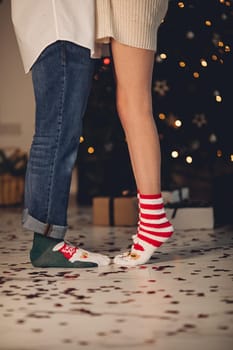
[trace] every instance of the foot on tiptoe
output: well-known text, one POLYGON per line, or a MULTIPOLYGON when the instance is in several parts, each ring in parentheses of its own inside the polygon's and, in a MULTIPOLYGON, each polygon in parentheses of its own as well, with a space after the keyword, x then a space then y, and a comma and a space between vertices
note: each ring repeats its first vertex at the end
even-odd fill
POLYGON ((161 193, 152 195, 144 195, 138 192, 139 212, 139 218, 137 234, 133 236, 133 244, 130 251, 120 255, 117 255, 114 259, 114 263, 118 265, 125 266, 134 266, 144 264, 149 261, 154 252, 164 243, 171 237, 174 231, 173 227, 167 218, 166 213, 164 208, 163 199, 161 193))
POLYGON ((140 242, 140 246, 139 244, 139 240, 137 239, 137 235, 133 236, 134 243, 131 248, 131 250, 122 254, 115 256, 114 261, 115 264, 122 266, 126 266, 130 267, 131 266, 135 266, 147 263, 150 259, 157 248, 145 242, 140 242))
POLYGON ((68 242, 58 239, 43 236, 43 235, 35 233, 32 248, 30 252, 30 257, 32 265, 36 267, 44 267, 67 268, 88 268, 92 267, 105 266, 109 264, 111 260, 107 256, 87 251, 73 245, 68 242))

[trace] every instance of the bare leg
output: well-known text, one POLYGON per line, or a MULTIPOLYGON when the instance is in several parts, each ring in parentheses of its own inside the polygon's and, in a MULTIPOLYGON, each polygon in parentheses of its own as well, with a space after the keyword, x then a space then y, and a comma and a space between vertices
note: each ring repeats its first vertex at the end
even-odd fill
POLYGON ((128 145, 132 165, 137 186, 141 193, 148 194, 160 192, 160 148, 158 134, 153 117, 152 111, 151 90, 151 82, 154 59, 154 51, 135 48, 121 44, 112 39, 112 50, 116 77, 117 89, 117 107, 121 122, 124 129, 128 145))
POLYGON ((139 208, 139 222, 137 234, 133 236, 133 244, 130 252, 115 256, 114 261, 117 265, 132 266, 146 263, 151 257, 156 249, 162 245, 173 233, 173 227, 167 219, 163 204, 163 200, 161 195, 160 174, 160 167, 161 163, 159 139, 152 112, 151 82, 154 59, 154 52, 149 50, 140 49, 124 45, 112 39, 112 50, 115 70, 117 89, 117 107, 121 122, 125 132, 131 161, 138 190, 139 208))

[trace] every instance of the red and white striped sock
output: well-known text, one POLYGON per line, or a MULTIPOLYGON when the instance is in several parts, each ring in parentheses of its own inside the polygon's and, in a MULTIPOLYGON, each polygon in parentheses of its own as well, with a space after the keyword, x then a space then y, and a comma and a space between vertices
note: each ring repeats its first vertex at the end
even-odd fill
POLYGON ((161 194, 145 195, 138 193, 139 209, 139 216, 138 229, 137 234, 133 236, 134 243, 131 248, 131 251, 115 257, 114 259, 114 263, 119 265, 126 266, 133 266, 146 263, 151 257, 157 248, 159 247, 172 236, 173 232, 173 227, 166 217, 166 213, 164 208, 163 199, 161 194))

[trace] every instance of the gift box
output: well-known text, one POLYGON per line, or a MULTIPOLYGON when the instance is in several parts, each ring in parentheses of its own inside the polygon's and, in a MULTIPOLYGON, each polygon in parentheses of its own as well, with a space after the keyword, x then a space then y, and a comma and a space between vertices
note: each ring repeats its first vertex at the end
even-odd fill
POLYGON ((189 200, 178 203, 167 205, 165 207, 168 218, 174 227, 175 230, 199 229, 213 229, 215 225, 214 224, 214 211, 212 206, 208 203, 200 201, 193 201, 189 200))
POLYGON ((24 177, 20 176, 13 176, 9 174, 1 174, 0 177, 0 206, 5 206, 16 205, 21 204, 23 200, 24 190, 24 177))
POLYGON ((110 226, 136 226, 138 221, 138 204, 137 197, 121 197, 93 197, 93 225, 110 226))

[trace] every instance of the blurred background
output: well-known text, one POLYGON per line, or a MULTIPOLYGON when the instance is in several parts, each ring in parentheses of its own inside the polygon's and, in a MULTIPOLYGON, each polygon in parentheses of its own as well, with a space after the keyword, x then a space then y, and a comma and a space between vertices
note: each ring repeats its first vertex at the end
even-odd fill
MULTIPOLYGON (((169 191, 188 186, 191 199, 210 202, 223 211, 219 217, 219 223, 232 220, 233 196, 233 149, 231 120, 232 116, 232 83, 233 79, 232 58, 233 30, 233 1, 219 0, 200 0, 180 1, 170 0, 167 14, 158 32, 158 47, 155 59, 152 88, 154 115, 160 136, 162 156, 162 190, 169 191)), ((91 205, 93 197, 101 196, 120 196, 124 193, 135 195, 136 188, 129 159, 126 140, 120 124, 115 106, 115 87, 111 56, 97 60, 92 89, 84 121, 83 129, 77 161, 74 171, 71 189, 79 205, 91 205)), ((1 0, 0 5, 0 40, 1 44, 0 69, 1 82, 0 87, 0 206, 22 204, 23 183, 29 149, 33 133, 35 104, 30 73, 25 75, 10 16, 10 0, 1 0)))

